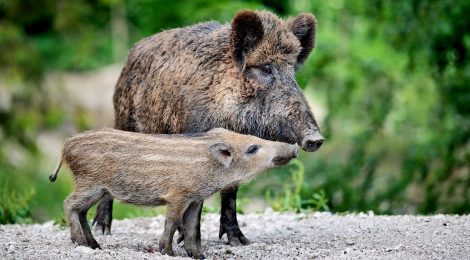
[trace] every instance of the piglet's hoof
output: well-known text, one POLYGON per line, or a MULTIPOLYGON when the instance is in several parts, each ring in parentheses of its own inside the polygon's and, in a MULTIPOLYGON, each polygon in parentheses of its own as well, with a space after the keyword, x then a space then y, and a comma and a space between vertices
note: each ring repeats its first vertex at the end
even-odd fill
POLYGON ((89 246, 87 240, 80 234, 76 233, 72 233, 71 237, 72 243, 74 243, 80 246, 84 246, 88 247, 89 246))
POLYGON ((174 256, 174 253, 172 249, 172 245, 168 243, 159 242, 159 252, 163 255, 174 256))
POLYGON ((206 257, 204 255, 199 252, 195 253, 194 254, 187 250, 188 256, 193 258, 194 259, 206 259, 206 257))
POLYGON ((233 226, 229 228, 225 225, 221 223, 220 228, 219 235, 219 239, 221 239, 224 234, 227 234, 228 242, 231 246, 236 246, 249 245, 251 242, 245 237, 241 231, 238 226, 233 226))
POLYGON ((191 257, 195 259, 205 259, 205 256, 201 253, 199 247, 195 244, 197 243, 193 243, 185 241, 184 246, 185 249, 189 257, 191 257))
POLYGON ((100 245, 96 242, 98 241, 91 241, 89 244, 89 246, 93 249, 101 249, 100 245))

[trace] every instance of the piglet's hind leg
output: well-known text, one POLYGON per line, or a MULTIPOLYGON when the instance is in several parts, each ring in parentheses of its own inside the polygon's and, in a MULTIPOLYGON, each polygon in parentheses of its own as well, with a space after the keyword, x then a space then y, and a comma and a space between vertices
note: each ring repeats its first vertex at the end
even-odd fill
POLYGON ((94 249, 100 247, 96 240, 94 238, 90 230, 90 228, 87 222, 86 215, 89 208, 94 204, 103 196, 104 192, 103 190, 90 190, 80 189, 77 186, 77 191, 71 194, 67 200, 65 201, 64 206, 71 228, 71 240, 79 245, 88 246, 94 249))

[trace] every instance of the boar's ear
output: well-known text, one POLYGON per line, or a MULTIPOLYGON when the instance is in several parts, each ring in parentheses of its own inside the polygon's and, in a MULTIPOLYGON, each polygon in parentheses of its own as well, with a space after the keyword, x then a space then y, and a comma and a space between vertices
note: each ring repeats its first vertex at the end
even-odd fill
POLYGON ((299 40, 301 44, 301 51, 297 59, 297 64, 302 64, 308 57, 311 52, 315 46, 316 26, 316 18, 312 14, 304 13, 292 18, 287 21, 287 25, 289 29, 299 40))
POLYGON ((242 73, 245 67, 246 54, 256 46, 260 42, 263 37, 264 33, 264 29, 260 17, 253 11, 245 10, 237 13, 234 18, 231 25, 230 44, 231 51, 233 59, 236 64, 242 73))
POLYGON ((228 144, 224 143, 217 143, 209 147, 209 149, 211 154, 214 158, 215 159, 222 164, 227 168, 229 167, 233 159, 232 151, 232 147, 228 144))

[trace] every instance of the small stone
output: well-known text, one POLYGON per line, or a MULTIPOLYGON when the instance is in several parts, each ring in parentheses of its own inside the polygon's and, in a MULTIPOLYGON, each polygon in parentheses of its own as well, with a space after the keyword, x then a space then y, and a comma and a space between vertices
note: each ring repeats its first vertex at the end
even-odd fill
POLYGON ((11 243, 8 248, 8 250, 10 253, 15 251, 16 248, 15 243, 11 243))
POLYGON ((393 247, 386 248, 385 251, 386 252, 398 251, 406 247, 402 244, 399 244, 393 247))
POLYGON ((88 247, 83 246, 79 246, 75 248, 75 252, 76 251, 83 254, 90 254, 94 252, 94 250, 88 247))

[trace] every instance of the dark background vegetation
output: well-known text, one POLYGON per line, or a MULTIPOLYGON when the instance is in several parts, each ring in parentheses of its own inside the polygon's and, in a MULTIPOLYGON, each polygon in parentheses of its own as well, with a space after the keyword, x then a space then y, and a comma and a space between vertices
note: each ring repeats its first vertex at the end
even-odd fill
MULTIPOLYGON (((44 155, 37 142, 38 133, 60 131, 64 124, 72 124, 77 132, 91 127, 83 116, 66 112, 66 104, 51 99, 51 91, 46 82, 47 75, 60 71, 92 71, 112 63, 123 64, 127 51, 137 40, 168 28, 179 27, 207 20, 230 21, 236 11, 242 9, 268 9, 284 17, 302 12, 314 13, 318 20, 317 47, 297 76, 299 84, 325 115, 320 124, 327 141, 320 151, 312 154, 302 153, 300 159, 285 168, 265 174, 241 189, 241 208, 254 198, 261 198, 276 210, 330 210, 334 212, 372 211, 382 214, 470 213, 470 1, 446 0, 427 1, 423 0, 383 1, 376 0, 284 1, 267 0, 253 1, 206 0, 198 1, 102 0, 95 1, 79 0, 69 1, 39 0, 0 0, 0 223, 43 221, 61 215, 63 198, 71 191, 70 175, 65 170, 54 185, 48 183, 47 176, 51 165, 44 166, 44 155)), ((127 217, 154 213, 142 209, 117 205, 116 217, 127 217)))

